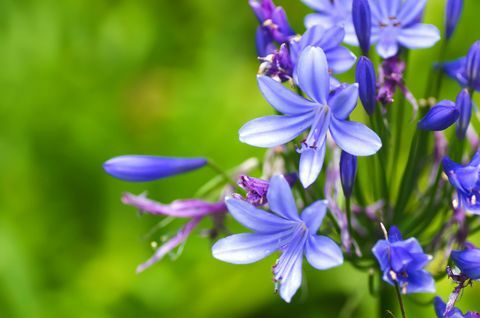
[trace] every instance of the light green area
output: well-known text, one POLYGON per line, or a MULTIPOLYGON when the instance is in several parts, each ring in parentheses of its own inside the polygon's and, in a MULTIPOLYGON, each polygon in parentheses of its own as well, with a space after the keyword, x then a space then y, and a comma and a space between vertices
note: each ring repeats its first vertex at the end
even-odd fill
MULTIPOLYGON (((0 5, 0 203, 0 317, 337 317, 345 306, 357 311, 351 316, 345 308, 343 317, 372 317, 376 311, 375 300, 368 295, 367 277, 347 266, 321 273, 305 266, 306 282, 293 304, 287 305, 274 294, 270 268, 273 258, 248 266, 234 266, 211 259, 208 239, 200 239, 196 233, 188 242, 181 257, 175 261, 167 259, 139 276, 134 273, 135 267, 151 255, 150 239, 143 237, 158 220, 150 217, 138 217, 134 209, 121 205, 119 198, 123 190, 138 193, 148 190, 150 195, 164 202, 191 196, 213 174, 207 170, 149 184, 128 184, 109 177, 102 171, 102 162, 113 156, 128 153, 212 157, 223 167, 232 167, 250 157, 263 154, 263 150, 241 144, 237 137, 238 128, 249 119, 272 112, 256 88, 255 75, 257 67, 253 40, 256 22, 245 1, 223 0, 61 0, 1 0, 0 5)), ((463 55, 473 41, 480 37, 478 30, 480 4, 473 0, 466 0, 466 11, 448 54, 449 58, 463 55)), ((408 85, 417 96, 422 94, 427 72, 425 68, 438 55, 434 48, 412 53, 408 85)), ((302 17, 307 11, 300 1, 277 1, 284 6, 297 30, 302 30, 302 17)), ((426 20, 441 26, 443 1, 430 0, 426 20)), ((465 291, 460 307, 479 310, 478 288, 465 291)), ((432 307, 422 308, 407 300, 411 317, 433 317, 432 307)), ((441 97, 453 98, 459 87, 452 81, 446 81, 441 97)), ((161 231, 162 235, 172 235, 181 223, 175 222, 161 231)), ((445 298, 453 285, 445 281, 440 286, 440 294, 445 298)), ((415 127, 412 122, 406 132, 407 139, 415 127)), ((408 155, 406 144, 400 162, 408 155)))

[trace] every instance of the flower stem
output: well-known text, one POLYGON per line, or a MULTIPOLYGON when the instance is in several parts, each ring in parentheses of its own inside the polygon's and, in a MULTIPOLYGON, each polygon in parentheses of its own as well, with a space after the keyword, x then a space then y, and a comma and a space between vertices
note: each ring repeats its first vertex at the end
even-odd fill
POLYGON ((396 293, 400 308, 401 312, 403 318, 407 318, 407 317, 403 301, 401 293, 400 288, 397 282, 395 282, 395 287, 396 293))
POLYGON ((230 177, 224 170, 213 161, 210 158, 208 161, 208 166, 216 173, 224 178, 226 182, 233 186, 234 188, 238 188, 239 187, 235 180, 230 177))
POLYGON ((347 218, 348 230, 350 238, 351 239, 353 240, 353 235, 352 222, 351 218, 352 219, 351 201, 350 196, 346 196, 345 198, 345 202, 347 218))

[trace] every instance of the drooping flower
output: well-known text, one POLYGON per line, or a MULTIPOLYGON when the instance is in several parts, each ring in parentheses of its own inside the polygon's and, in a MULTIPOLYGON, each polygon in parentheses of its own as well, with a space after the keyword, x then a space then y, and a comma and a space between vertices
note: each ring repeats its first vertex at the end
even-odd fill
POLYGON ((434 305, 436 314, 438 318, 480 318, 480 314, 478 313, 473 312, 469 312, 464 315, 458 308, 454 308, 450 311, 446 312, 447 307, 440 297, 436 296, 434 301, 434 305))
POLYGON ((275 49, 274 41, 280 44, 287 42, 295 33, 289 23, 285 12, 283 8, 274 4, 272 0, 249 0, 249 4, 257 18, 260 24, 257 29, 256 38, 257 51, 259 56, 263 57, 272 53, 275 49))
POLYGON ((302 264, 304 255, 309 263, 317 269, 322 270, 341 265, 343 261, 342 251, 334 241, 327 237, 316 235, 326 213, 326 201, 318 201, 309 206, 299 216, 288 182, 281 176, 274 176, 271 180, 267 195, 271 213, 260 209, 244 201, 235 199, 227 199, 226 204, 231 215, 240 223, 254 232, 232 235, 216 242, 212 249, 213 256, 220 260, 235 264, 249 264, 260 260, 277 251, 282 253, 273 268, 274 278, 281 297, 288 303, 300 286, 302 281, 302 264))
POLYGON ((469 164, 465 165, 461 165, 454 162, 447 156, 443 159, 443 169, 448 177, 449 181, 457 191, 458 207, 466 209, 473 213, 480 214, 480 152, 477 152, 474 156, 469 164))
POLYGON ((386 1, 383 0, 379 1, 371 1, 370 5, 372 17, 371 43, 376 45, 376 52, 383 58, 389 58, 397 55, 400 46, 410 49, 428 48, 434 45, 440 38, 440 31, 433 25, 420 23, 420 19, 426 4, 427 0, 408 0, 404 1, 396 0, 390 0, 386 1))
POLYGON ((214 216, 226 213, 226 206, 224 202, 208 202, 196 199, 182 200, 178 200, 166 205, 149 199, 144 195, 134 195, 127 193, 122 196, 122 203, 138 208, 140 212, 160 216, 166 216, 178 218, 189 218, 190 220, 178 232, 175 236, 159 247, 151 258, 137 267, 137 273, 141 272, 159 261, 172 250, 184 242, 200 222, 204 218, 208 216, 214 216))
POLYGON ((449 62, 443 64, 442 67, 445 73, 450 77, 458 82, 462 87, 466 87, 476 91, 480 91, 480 41, 478 41, 473 44, 468 53, 466 57, 463 57, 453 61, 449 62))
POLYGON ((184 158, 166 157, 139 155, 126 155, 113 158, 104 163, 103 167, 106 172, 112 176, 119 179, 132 182, 142 182, 151 181, 179 174, 198 169, 206 165, 209 162, 204 158, 184 158))
POLYGON ((374 114, 376 103, 376 76, 374 66, 372 62, 367 57, 363 56, 359 58, 359 59, 357 64, 355 78, 359 86, 359 97, 366 112, 370 115, 374 114))
POLYGON ((317 12, 310 14, 305 17, 305 26, 309 28, 315 25, 319 25, 325 28, 329 28, 333 26, 339 26, 345 29, 346 34, 344 40, 345 43, 354 45, 358 43, 352 21, 352 0, 303 0, 301 1, 317 12))
POLYGON ((356 177, 357 171, 357 157, 350 154, 344 151, 342 151, 340 159, 340 177, 343 190, 345 197, 350 197, 352 193, 356 177))
MULTIPOLYGON (((330 73, 338 74, 348 71, 355 64, 356 57, 351 51, 344 47, 340 46, 345 34, 343 28, 336 26, 327 29, 320 26, 313 26, 306 31, 302 36, 295 37, 291 39, 288 45, 282 44, 280 48, 273 53, 260 60, 264 62, 260 66, 259 74, 263 74, 283 82, 292 79, 300 56, 304 49, 310 46, 318 47, 322 49, 326 56, 330 73)), ((339 86, 338 81, 331 78, 333 87, 339 86)))
POLYGON ((476 248, 468 248, 462 251, 452 251, 451 258, 464 275, 473 280, 480 280, 480 249, 476 248))
POLYGON ((464 2, 463 0, 447 0, 445 11, 445 35, 447 40, 451 38, 455 30, 463 10, 463 6, 464 2))
POLYGON ((429 110, 427 114, 419 121, 418 128, 423 130, 440 131, 445 129, 457 122, 457 135, 460 140, 464 138, 469 125, 472 112, 472 102, 467 89, 463 89, 458 95, 455 103, 448 100, 443 100, 429 110))
POLYGON ((435 287, 433 277, 424 268, 433 258, 429 255, 425 254, 417 239, 413 238, 403 240, 400 232, 396 227, 392 226, 388 235, 388 239, 378 241, 373 248, 372 251, 378 261, 383 274, 383 280, 391 285, 398 284, 403 294, 416 293, 431 293, 435 292, 435 287))
POLYGON ((372 130, 360 123, 348 121, 348 117, 356 105, 358 94, 358 84, 350 85, 341 87, 330 94, 330 79, 326 57, 322 49, 314 47, 308 47, 301 53, 296 70, 296 81, 309 99, 304 98, 294 93, 279 83, 265 76, 258 76, 259 87, 264 97, 281 115, 267 116, 250 121, 241 128, 239 133, 241 141, 254 146, 269 148, 288 143, 300 135, 310 127, 310 131, 299 150, 301 154, 299 172, 299 177, 305 188, 311 185, 316 179, 321 170, 324 161, 326 135, 328 130, 340 149, 356 156, 367 156, 375 153, 381 148, 381 140, 372 130))
POLYGON ((359 45, 364 56, 368 56, 369 51, 370 47, 371 29, 371 22, 372 22, 370 6, 369 5, 368 0, 353 0, 352 9, 352 19, 355 31, 358 41, 359 45))

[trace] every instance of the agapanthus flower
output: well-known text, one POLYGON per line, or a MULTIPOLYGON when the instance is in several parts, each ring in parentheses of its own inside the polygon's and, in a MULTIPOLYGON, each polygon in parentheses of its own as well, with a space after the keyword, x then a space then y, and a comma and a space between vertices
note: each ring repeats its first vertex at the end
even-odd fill
POLYGON ((103 167, 107 173, 116 178, 127 181, 136 182, 142 182, 151 181, 179 174, 198 169, 206 165, 209 162, 204 158, 185 158, 165 157, 141 155, 126 155, 113 158, 104 163, 103 167))
POLYGON ((391 285, 398 284, 403 294, 416 293, 431 293, 435 292, 435 287, 433 277, 424 268, 433 258, 425 253, 416 238, 410 238, 404 241, 400 232, 397 227, 391 226, 387 239, 378 241, 373 248, 372 251, 379 263, 383 276, 383 280, 391 285))
MULTIPOLYGON (((269 186, 269 181, 261 179, 248 176, 241 176, 238 185, 243 189, 247 191, 246 197, 246 201, 255 206, 261 206, 267 203, 267 193, 269 186)), ((298 179, 296 174, 292 173, 284 176, 290 186, 294 185, 298 179)), ((242 196, 237 196, 240 198, 242 196)))
POLYGON ((443 100, 429 110, 427 114, 419 121, 418 128, 423 130, 440 131, 445 129, 457 122, 457 135, 460 139, 464 138, 469 124, 472 112, 472 101, 467 89, 463 89, 458 95, 455 103, 448 100, 443 100))
POLYGON ((288 143, 300 135, 310 127, 310 131, 299 150, 301 154, 299 172, 299 177, 305 188, 311 185, 316 179, 321 170, 324 161, 326 136, 328 131, 338 146, 343 150, 355 156, 367 156, 375 153, 381 148, 381 140, 372 130, 360 123, 348 121, 348 117, 356 105, 358 96, 358 84, 342 86, 330 94, 330 78, 326 56, 321 48, 309 47, 301 53, 296 70, 296 81, 309 99, 298 95, 272 79, 265 76, 258 76, 259 87, 264 97, 281 115, 267 116, 250 121, 241 128, 239 133, 241 141, 254 146, 269 148, 288 143))
POLYGON ((461 251, 452 251, 451 258, 460 270, 462 274, 466 275, 469 278, 473 280, 480 280, 480 249, 476 248, 468 248, 461 251))
POLYGON ((165 216, 179 218, 187 218, 191 219, 178 232, 175 236, 159 247, 151 258, 137 267, 137 272, 141 272, 159 261, 172 250, 184 242, 202 219, 208 216, 213 216, 226 213, 226 206, 224 202, 208 202, 196 199, 180 200, 175 201, 167 205, 149 199, 144 195, 133 195, 128 193, 123 195, 122 199, 122 203, 136 207, 142 213, 160 216, 165 216))
POLYGON ((240 223, 254 232, 232 235, 216 242, 212 249, 213 256, 220 260, 235 264, 249 264, 263 259, 276 251, 280 251, 281 255, 273 267, 274 278, 281 296, 288 303, 301 285, 302 279, 302 264, 304 255, 309 263, 317 269, 322 270, 341 265, 343 261, 342 251, 334 241, 327 237, 316 235, 326 213, 327 202, 318 200, 308 207, 299 216, 292 192, 288 183, 282 176, 274 176, 271 180, 267 196, 271 213, 257 208, 245 201, 231 198, 226 200, 227 207, 231 215, 240 223))
POLYGON ((371 43, 376 45, 376 52, 383 58, 389 58, 397 55, 400 46, 411 49, 428 48, 434 45, 440 38, 440 31, 433 25, 420 23, 420 19, 426 4, 427 0, 408 0, 404 1, 398 0, 382 0, 378 1, 371 1, 370 5, 372 17, 371 43))
POLYGON ((471 162, 466 165, 462 165, 454 162, 447 156, 443 159, 443 169, 448 178, 450 183, 454 186, 457 191, 458 202, 457 203, 458 207, 462 207, 474 213, 479 214, 480 212, 480 152, 477 152, 472 159, 471 162))
POLYGON ((301 0, 308 6, 317 12, 309 14, 305 17, 305 25, 308 29, 316 24, 325 28, 329 28, 333 26, 339 26, 345 29, 346 33, 344 40, 345 43, 350 44, 354 44, 358 43, 352 21, 352 0, 301 0))
POLYGON ((480 91, 480 41, 476 41, 471 47, 467 55, 454 61, 444 63, 442 66, 443 69, 447 75, 458 82, 462 87, 466 87, 472 90, 480 91))
POLYGON ((445 35, 447 40, 451 38, 455 30, 463 10, 464 0, 447 0, 445 11, 445 35))
POLYGON ((450 311, 446 312, 447 305, 444 303, 440 297, 435 297, 434 304, 436 314, 438 318, 480 318, 480 314, 478 313, 473 312, 469 312, 464 315, 458 308, 454 308, 450 311))
POLYGON ((249 3, 257 18, 260 24, 260 25, 257 29, 256 38, 257 50, 258 54, 262 57, 272 53, 275 48, 274 42, 281 44, 287 42, 295 33, 289 23, 285 12, 283 8, 274 4, 272 0, 249 0, 249 3))

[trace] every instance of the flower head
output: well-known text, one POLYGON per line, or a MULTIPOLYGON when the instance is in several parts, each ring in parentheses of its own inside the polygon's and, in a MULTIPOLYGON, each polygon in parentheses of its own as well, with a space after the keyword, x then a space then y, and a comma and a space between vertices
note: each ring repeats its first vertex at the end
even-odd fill
POLYGON ((480 318, 480 314, 479 313, 469 312, 464 315, 463 314, 458 308, 454 308, 446 313, 447 306, 442 300, 440 297, 435 297, 434 304, 436 314, 438 318, 480 318))
POLYGON ((452 185, 454 186, 457 191, 458 203, 459 207, 462 207, 474 213, 480 213, 480 152, 477 152, 474 156, 469 164, 465 165, 461 165, 452 161, 448 156, 443 159, 443 169, 452 185))
POLYGON ((428 0, 408 0, 404 1, 398 0, 376 0, 370 2, 372 17, 372 29, 371 44, 376 43, 376 49, 378 54, 383 58, 389 58, 395 56, 398 52, 400 46, 411 49, 428 48, 434 45, 440 38, 440 32, 435 26, 428 24, 424 24, 419 22, 427 1, 428 0))
POLYGON ((444 100, 440 102, 432 108, 429 111, 418 123, 418 128, 423 130, 440 131, 445 129, 457 122, 457 135, 460 139, 464 139, 470 121, 472 110, 472 102, 467 89, 463 89, 458 95, 455 103, 448 100, 444 100))
POLYGON ((464 275, 473 280, 480 280, 480 249, 476 248, 471 248, 461 251, 452 251, 451 257, 454 262, 464 275))
POLYGON ((321 48, 308 47, 301 53, 296 70, 296 81, 309 98, 305 98, 294 93, 279 83, 265 76, 258 76, 259 87, 265 98, 277 111, 283 114, 259 118, 249 122, 242 127, 239 132, 241 141, 254 146, 269 148, 288 143, 300 135, 310 127, 310 131, 298 151, 301 153, 299 173, 300 180, 305 187, 311 185, 316 179, 321 170, 324 160, 326 135, 328 131, 341 149, 355 156, 367 156, 375 153, 381 148, 381 140, 372 130, 360 123, 348 121, 348 117, 356 105, 358 94, 358 84, 342 86, 330 94, 330 78, 326 56, 321 48))
POLYGON ((442 66, 445 73, 450 77, 458 82, 462 87, 466 87, 476 91, 480 91, 480 41, 476 41, 471 47, 467 55, 467 56, 458 59, 450 62, 444 63, 442 66))
POLYGON ((379 263, 383 274, 383 280, 392 285, 398 284, 404 294, 409 293, 430 293, 435 292, 434 281, 430 273, 423 269, 427 264, 431 261, 432 257, 424 253, 418 241, 414 238, 403 240, 400 231, 395 227, 391 227, 388 235, 388 239, 378 241, 373 248, 372 251, 379 263))
POLYGON ((103 166, 105 171, 112 176, 122 180, 134 182, 142 182, 151 181, 179 174, 198 169, 204 166, 208 163, 206 159, 202 158, 183 158, 165 157, 138 155, 127 155, 113 158, 105 162, 103 166))
POLYGON ((295 33, 289 23, 285 12, 283 8, 274 4, 272 0, 250 0, 249 3, 260 24, 260 25, 257 29, 256 37, 257 51, 260 57, 270 54, 275 47, 272 42, 276 42, 280 44, 288 41, 295 33))
POLYGON ((322 270, 341 265, 343 261, 342 251, 333 240, 327 237, 316 235, 326 213, 326 201, 318 201, 309 206, 299 216, 288 182, 281 176, 276 176, 271 179, 267 195, 271 213, 260 209, 244 201, 235 199, 227 199, 226 204, 231 215, 240 223, 255 233, 235 234, 220 240, 212 247, 213 256, 220 260, 235 264, 249 264, 260 260, 277 251, 282 253, 273 268, 274 279, 277 284, 280 295, 285 301, 289 302, 300 286, 302 281, 302 264, 304 255, 309 263, 317 269, 322 270))

